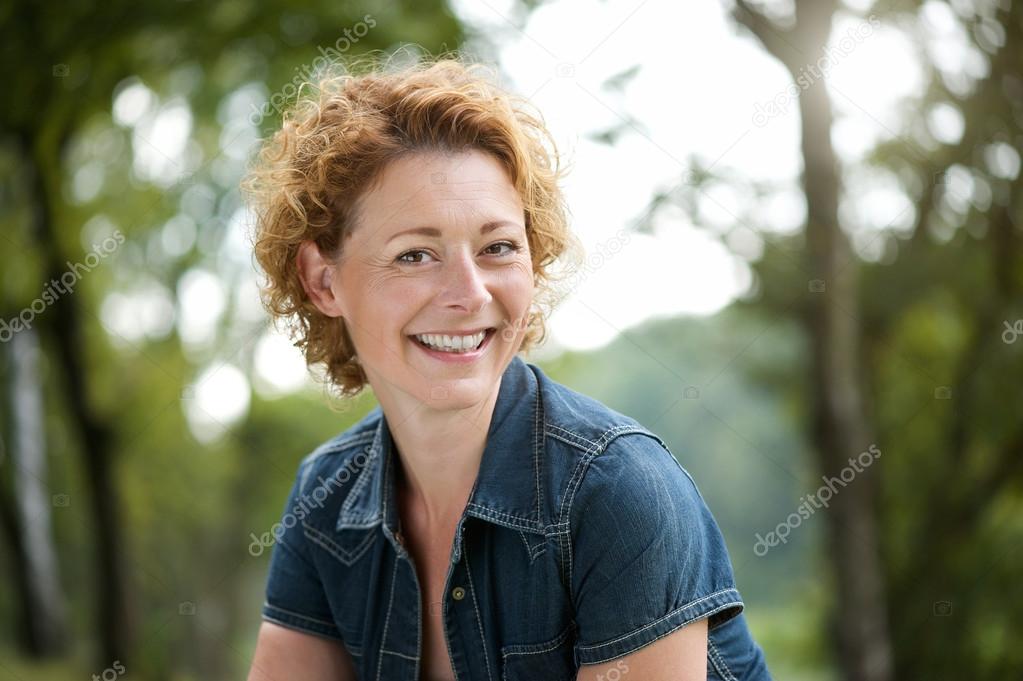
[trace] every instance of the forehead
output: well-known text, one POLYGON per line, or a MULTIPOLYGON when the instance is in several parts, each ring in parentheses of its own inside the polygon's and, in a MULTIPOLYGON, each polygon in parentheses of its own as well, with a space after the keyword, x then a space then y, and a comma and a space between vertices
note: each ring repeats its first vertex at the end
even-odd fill
POLYGON ((423 152, 404 156, 388 164, 372 188, 359 200, 361 220, 373 224, 378 228, 399 227, 412 216, 419 219, 457 215, 469 218, 478 214, 482 219, 492 218, 521 219, 523 205, 508 173, 500 161, 486 152, 474 150, 460 153, 423 152))

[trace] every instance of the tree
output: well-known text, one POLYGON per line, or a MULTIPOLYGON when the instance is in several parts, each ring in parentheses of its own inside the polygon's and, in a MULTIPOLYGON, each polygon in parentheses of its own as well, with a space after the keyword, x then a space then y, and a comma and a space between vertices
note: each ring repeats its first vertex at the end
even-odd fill
MULTIPOLYGON (((814 225, 834 216, 834 158, 820 160, 828 148, 825 101, 808 107, 808 101, 825 97, 822 86, 802 90, 804 183, 809 211, 805 237, 813 274, 824 280, 829 305, 856 327, 845 331, 846 344, 836 347, 821 324, 823 295, 804 307, 796 275, 785 273, 790 250, 802 246, 799 237, 772 244, 755 268, 763 291, 749 306, 802 320, 815 349, 810 365, 821 375, 821 358, 831 357, 862 394, 849 400, 886 452, 876 500, 853 495, 879 477, 863 476, 834 499, 858 508, 856 518, 830 508, 831 532, 848 535, 832 544, 836 581, 863 580, 862 562, 849 555, 858 544, 877 552, 880 574, 869 576, 871 600, 851 601, 856 585, 839 586, 839 660, 846 678, 865 678, 867 657, 856 658, 849 642, 869 648, 868 621, 880 621, 890 638, 891 674, 898 678, 1004 678, 1019 673, 1023 660, 1013 644, 1023 630, 1012 565, 1023 535, 1018 523, 1006 521, 1006 509, 1018 505, 1023 474, 1023 433, 1017 411, 1021 373, 1014 323, 1023 316, 1019 301, 1023 275, 1020 221, 1023 203, 1019 178, 1023 92, 1018 74, 1023 18, 1020 3, 930 4, 925 10, 945 13, 963 32, 975 69, 940 67, 920 44, 926 82, 924 94, 907 108, 902 134, 877 146, 864 165, 894 175, 911 203, 909 226, 880 229, 874 239, 882 245, 876 263, 848 254, 848 242, 832 220, 831 236, 813 236, 814 225), (931 117, 937 109, 961 115, 962 130, 942 140, 935 134, 931 117), (831 261, 832 280, 816 265, 813 253, 843 251, 831 261), (807 128, 819 135, 815 143, 807 145, 807 128), (863 532, 864 516, 873 527, 872 534, 863 532)), ((819 3, 796 4, 797 18, 792 28, 782 29, 742 1, 735 14, 775 55, 807 50, 804 18, 816 15, 818 47, 831 20, 818 16, 836 9, 819 3)), ((817 379, 804 399, 818 414, 813 432, 822 472, 838 462, 831 453, 821 453, 823 419, 832 386, 817 379)), ((879 16, 897 25, 920 26, 925 8, 910 2, 877 9, 879 16)))
MULTIPOLYGON (((863 399, 860 331, 854 311, 859 311, 858 266, 838 219, 838 205, 843 173, 831 143, 833 115, 827 90, 820 84, 799 90, 799 106, 802 122, 803 187, 807 206, 805 267, 811 275, 807 285, 812 294, 801 318, 811 342, 811 391, 813 402, 811 437, 821 473, 832 479, 875 440, 863 399)), ((849 681, 887 681, 892 678, 892 654, 888 631, 884 583, 874 498, 876 477, 868 477, 836 494, 827 517, 830 525, 829 542, 837 594, 835 625, 841 667, 849 681)), ((823 54, 828 41, 837 2, 830 0, 796 0, 794 24, 789 28, 778 26, 744 0, 738 0, 734 16, 758 38, 768 52, 785 66, 795 82, 811 55, 823 54)))
MULTIPOLYGON (((440 3, 391 3, 377 29, 353 36, 342 32, 366 18, 363 8, 343 3, 322 3, 298 10, 288 2, 150 3, 70 3, 56 15, 36 3, 18 1, 3 11, 4 63, 19 65, 8 74, 13 95, 0 114, 8 165, 19 169, 5 190, 14 208, 6 217, 18 227, 6 236, 11 255, 24 254, 24 263, 4 274, 4 310, 20 310, 83 257, 80 211, 68 201, 72 149, 98 120, 109 121, 113 95, 128 78, 141 78, 158 93, 182 67, 195 67, 202 76, 187 105, 203 129, 221 127, 216 115, 226 96, 243 83, 221 76, 226 72, 246 81, 262 79, 274 89, 293 80, 298 65, 328 56, 387 48, 400 40, 411 40, 435 51, 456 45, 461 36, 457 23, 440 3), (241 53, 251 60, 237 69, 241 53)), ((95 547, 94 623, 100 645, 96 658, 101 669, 134 653, 129 564, 130 551, 119 513, 121 492, 115 474, 125 424, 118 419, 118 410, 96 399, 120 360, 100 331, 97 313, 109 281, 96 276, 72 294, 61 295, 34 321, 44 350, 55 366, 53 392, 60 395, 86 478, 95 547)), ((133 224, 127 239, 141 239, 176 211, 181 191, 207 180, 208 164, 169 189, 153 185, 87 206, 87 210, 120 214, 125 224, 133 224)), ((107 159, 109 175, 121 171, 132 177, 130 157, 107 159)), ((279 116, 279 109, 269 109, 259 122, 268 129, 279 116)), ((178 276, 182 268, 168 268, 178 276)))

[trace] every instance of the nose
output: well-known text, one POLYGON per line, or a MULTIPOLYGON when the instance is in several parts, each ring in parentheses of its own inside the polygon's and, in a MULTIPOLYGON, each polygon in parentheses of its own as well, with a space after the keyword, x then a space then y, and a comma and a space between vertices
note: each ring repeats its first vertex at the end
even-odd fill
POLYGON ((482 310, 493 298, 488 288, 488 274, 475 260, 471 252, 463 250, 450 259, 445 268, 444 290, 439 301, 447 307, 454 308, 470 314, 475 314, 482 310))

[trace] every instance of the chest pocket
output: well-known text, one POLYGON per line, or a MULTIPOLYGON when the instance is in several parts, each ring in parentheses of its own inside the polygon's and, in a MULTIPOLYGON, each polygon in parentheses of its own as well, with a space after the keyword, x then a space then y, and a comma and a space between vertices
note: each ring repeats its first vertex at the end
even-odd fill
POLYGON ((574 681, 577 673, 573 651, 575 623, 571 622, 558 636, 544 643, 508 645, 501 648, 503 668, 501 681, 535 681, 540 678, 546 681, 574 681))
POLYGON ((374 542, 378 534, 378 531, 348 531, 332 534, 325 532, 310 524, 303 521, 303 529, 305 536, 309 541, 323 549, 346 567, 350 567, 361 558, 374 542))

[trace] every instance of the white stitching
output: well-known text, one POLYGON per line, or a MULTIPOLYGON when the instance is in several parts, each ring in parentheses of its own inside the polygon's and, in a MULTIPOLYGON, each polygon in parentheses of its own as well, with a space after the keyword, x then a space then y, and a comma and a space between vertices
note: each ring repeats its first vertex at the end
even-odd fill
POLYGON ((300 491, 304 492, 307 479, 313 468, 313 463, 315 460, 328 455, 341 453, 346 449, 356 444, 361 445, 373 440, 374 434, 372 430, 368 432, 347 437, 339 442, 331 444, 329 441, 318 447, 312 452, 306 456, 300 464, 300 468, 306 465, 306 469, 301 478, 300 487, 300 491))
MULTIPOLYGON (((700 598, 674 609, 663 617, 653 621, 649 624, 607 641, 603 641, 589 645, 580 645, 578 649, 598 648, 613 644, 658 625, 676 615, 680 612, 694 607, 707 600, 735 590, 729 587, 700 598)), ((724 603, 687 622, 692 622, 713 615, 726 607, 744 604, 741 600, 724 603)))
POLYGON ((378 668, 377 681, 380 681, 382 674, 382 662, 384 651, 384 644, 386 643, 390 617, 393 607, 393 600, 396 581, 396 574, 399 561, 395 558, 394 563, 394 569, 392 572, 392 580, 389 599, 388 610, 381 638, 382 643, 380 653, 378 656, 378 668))
MULTIPOLYGON (((467 506, 468 509, 476 510, 482 515, 489 515, 500 516, 510 520, 521 521, 524 525, 523 529, 527 529, 535 532, 538 524, 537 521, 500 511, 497 511, 488 507, 479 505, 475 502, 471 502, 467 506)), ((515 529, 519 529, 517 526, 515 529)))
MULTIPOLYGON (((670 618, 679 613, 697 606, 706 601, 730 592, 735 592, 734 588, 729 587, 700 598, 672 611, 642 627, 613 639, 590 645, 580 645, 580 650, 587 649, 595 649, 613 644, 633 636, 670 618)), ((726 608, 743 604, 740 600, 725 603, 712 610, 684 622, 684 623, 712 615, 726 608)))
POLYGON ((737 681, 736 677, 731 672, 720 653, 709 636, 708 637, 708 643, 709 655, 711 655, 715 668, 718 673, 723 675, 725 681, 737 681))
POLYGON ((342 506, 341 513, 347 515, 347 513, 355 504, 355 502, 362 490, 368 483, 373 471, 377 464, 376 458, 380 455, 379 449, 374 447, 370 449, 371 455, 367 458, 367 462, 357 479, 353 484, 342 506))
POLYGON ((533 448, 536 500, 536 517, 538 522, 542 522, 541 497, 541 453, 547 453, 543 450, 545 429, 541 426, 541 417, 543 413, 543 424, 546 422, 545 413, 541 408, 541 392, 539 388, 539 382, 531 370, 530 377, 534 387, 534 418, 533 425, 534 437, 533 448))
POLYGON ((612 441, 621 436, 631 434, 648 435, 649 431, 643 427, 632 424, 621 424, 605 431, 594 445, 598 449, 594 451, 586 450, 573 471, 566 489, 566 494, 562 501, 558 517, 559 524, 563 522, 569 530, 559 543, 559 547, 563 542, 567 549, 567 590, 570 598, 574 603, 575 597, 572 591, 572 576, 574 568, 574 560, 571 537, 571 519, 572 507, 576 493, 581 485, 587 468, 591 460, 606 451, 612 441), (568 508, 565 515, 566 503, 568 508))
POLYGON ((472 596, 475 613, 480 636, 489 680, 493 681, 493 678, 486 643, 486 639, 483 632, 481 619, 472 578, 469 556, 469 552, 465 550, 464 556, 469 585, 472 596))
POLYGON ((376 536, 375 532, 367 532, 366 538, 354 549, 350 551, 344 550, 333 541, 328 536, 302 520, 305 537, 328 552, 344 564, 349 567, 357 561, 366 551, 372 543, 376 536))
POLYGON ((414 661, 418 662, 420 657, 416 656, 415 657, 398 652, 384 649, 382 649, 381 652, 383 654, 387 654, 397 656, 403 658, 407 660, 414 661))
POLYGON ((587 451, 579 461, 568 483, 568 492, 563 499, 558 518, 559 523, 563 521, 568 525, 569 533, 562 539, 567 549, 567 589, 570 599, 574 600, 571 580, 574 568, 571 535, 571 510, 576 492, 581 484, 585 471, 590 461, 602 452, 615 437, 623 431, 634 428, 632 425, 620 425, 610 429, 603 434, 598 442, 593 445, 598 448, 593 451, 587 451), (568 507, 566 518, 565 509, 566 503, 568 507), (607 437, 607 442, 600 443, 607 437))
POLYGON ((263 613, 262 618, 267 621, 277 624, 286 628, 299 630, 305 633, 314 634, 327 637, 333 640, 343 643, 343 639, 339 636, 335 636, 331 634, 312 627, 307 626, 294 622, 279 619, 265 613, 263 613))
POLYGON ((336 622, 321 620, 311 617, 283 608, 274 605, 264 600, 264 607, 268 607, 280 612, 312 622, 327 625, 337 630, 336 622))

